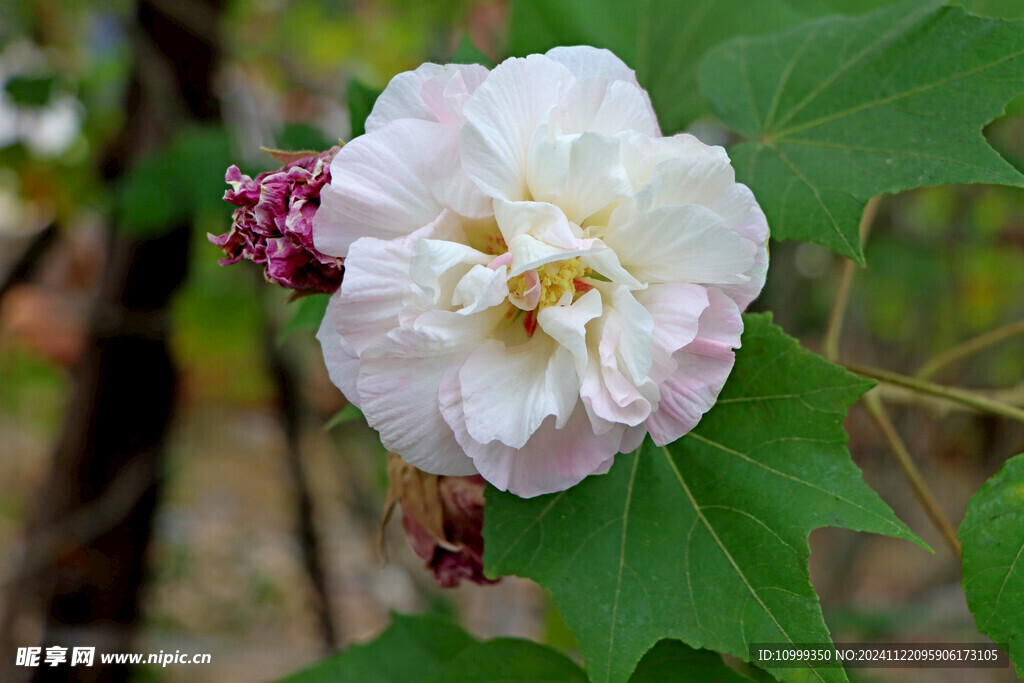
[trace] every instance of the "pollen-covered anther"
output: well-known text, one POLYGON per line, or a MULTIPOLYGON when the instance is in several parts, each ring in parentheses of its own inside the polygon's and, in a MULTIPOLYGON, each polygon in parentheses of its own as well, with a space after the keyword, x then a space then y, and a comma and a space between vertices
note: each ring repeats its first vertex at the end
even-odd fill
POLYGON ((576 292, 575 281, 585 275, 587 270, 578 256, 564 261, 546 264, 538 271, 541 287, 541 296, 538 309, 558 303, 566 292, 576 292))

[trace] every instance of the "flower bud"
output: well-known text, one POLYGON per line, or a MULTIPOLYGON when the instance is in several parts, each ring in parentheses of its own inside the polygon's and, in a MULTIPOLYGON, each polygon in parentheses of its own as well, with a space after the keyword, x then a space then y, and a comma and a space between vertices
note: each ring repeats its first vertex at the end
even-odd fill
POLYGON ((453 587, 465 580, 484 585, 496 583, 500 580, 488 579, 483 572, 483 539, 482 534, 485 480, 478 475, 468 476, 439 476, 426 473, 406 463, 396 456, 392 456, 388 468, 389 477, 388 516, 396 503, 401 505, 403 526, 408 542, 416 554, 425 560, 425 566, 433 571, 436 582, 443 587, 453 587))
POLYGON ((322 254, 314 247, 312 232, 313 217, 319 208, 321 189, 330 182, 330 164, 340 148, 336 146, 324 152, 292 159, 281 169, 262 173, 254 179, 241 173, 237 166, 230 166, 224 179, 231 187, 225 192, 224 199, 238 207, 234 212, 231 230, 219 236, 207 235, 210 241, 224 250, 226 257, 220 260, 220 265, 229 265, 245 259, 264 265, 265 279, 301 292, 332 293, 339 288, 344 271, 342 259, 322 254))

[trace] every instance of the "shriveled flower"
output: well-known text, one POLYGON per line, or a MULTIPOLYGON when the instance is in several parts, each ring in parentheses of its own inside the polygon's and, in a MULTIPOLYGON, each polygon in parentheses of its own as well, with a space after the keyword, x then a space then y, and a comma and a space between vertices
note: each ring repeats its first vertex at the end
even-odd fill
POLYGON ((302 292, 332 293, 338 289, 344 272, 343 259, 323 254, 315 248, 313 241, 313 218, 320 206, 321 189, 330 181, 330 164, 340 148, 334 147, 322 153, 304 156, 291 161, 279 170, 259 174, 255 180, 244 174, 234 165, 228 169, 225 179, 230 186, 223 198, 238 207, 234 212, 231 230, 219 236, 207 235, 210 241, 224 250, 226 257, 220 260, 221 265, 229 265, 245 259, 264 265, 265 279, 302 292))
POLYGON ((396 504, 401 506, 403 528, 410 546, 432 571, 437 583, 445 587, 455 587, 465 580, 484 585, 496 583, 501 579, 488 579, 483 572, 483 538, 482 534, 485 481, 479 475, 450 477, 427 474, 393 455, 388 465, 389 485, 386 522, 396 504))
POLYGON ((393 79, 376 104, 362 135, 339 152, 313 228, 317 249, 346 260, 346 281, 332 299, 319 334, 332 379, 378 431, 385 445, 422 470, 447 475, 479 473, 497 487, 525 497, 566 489, 589 475, 607 471, 617 453, 636 449, 648 432, 656 444, 668 444, 692 429, 714 402, 733 365, 742 329, 741 312, 762 289, 768 262, 766 221, 748 188, 736 183, 726 152, 687 135, 662 137, 648 97, 629 68, 607 50, 575 46, 506 61, 490 72, 479 66, 427 64, 393 79))

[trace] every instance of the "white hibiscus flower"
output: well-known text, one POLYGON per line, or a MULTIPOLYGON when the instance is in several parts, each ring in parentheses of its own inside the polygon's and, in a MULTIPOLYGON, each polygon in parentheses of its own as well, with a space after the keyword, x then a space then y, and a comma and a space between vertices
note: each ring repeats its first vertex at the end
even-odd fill
POLYGON ((566 489, 591 474, 607 471, 617 453, 635 449, 648 432, 657 445, 672 442, 693 428, 714 402, 731 369, 742 329, 741 312, 762 288, 768 261, 766 220, 747 187, 736 183, 726 152, 687 135, 662 138, 650 101, 627 66, 609 51, 575 46, 506 61, 491 71, 479 66, 426 64, 391 80, 366 123, 367 133, 347 144, 335 158, 314 224, 315 246, 324 253, 345 258, 345 276, 318 333, 332 379, 380 433, 384 446, 425 471, 446 476, 479 473, 495 486, 525 497, 566 489))

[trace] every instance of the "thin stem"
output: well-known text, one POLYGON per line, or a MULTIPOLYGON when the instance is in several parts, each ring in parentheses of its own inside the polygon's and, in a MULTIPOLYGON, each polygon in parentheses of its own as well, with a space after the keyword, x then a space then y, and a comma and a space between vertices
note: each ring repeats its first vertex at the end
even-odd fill
POLYGON ((1018 421, 1024 422, 1024 410, 1015 407, 968 390, 943 386, 877 368, 851 363, 840 363, 847 369, 859 375, 911 390, 921 394, 938 397, 966 405, 981 411, 990 413, 1018 421))
POLYGON ((882 433, 915 494, 959 561, 961 557, 961 547, 954 528, 939 507, 933 494, 915 464, 905 445, 897 432, 876 392, 870 392, 862 398, 871 417, 882 433))
POLYGON ((923 365, 916 375, 917 379, 926 380, 931 378, 942 369, 965 358, 980 352, 1012 337, 1024 334, 1024 319, 1000 327, 972 338, 939 354, 923 365))
MULTIPOLYGON (((839 285, 831 312, 824 340, 823 350, 825 359, 833 362, 838 356, 838 346, 846 313, 850 290, 857 266, 852 260, 846 259, 843 264, 839 285)), ((880 196, 874 196, 865 206, 860 225, 860 238, 863 245, 866 241, 877 213, 880 196)))

